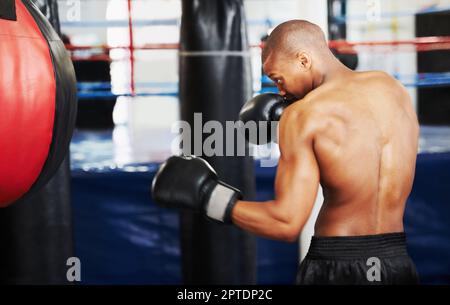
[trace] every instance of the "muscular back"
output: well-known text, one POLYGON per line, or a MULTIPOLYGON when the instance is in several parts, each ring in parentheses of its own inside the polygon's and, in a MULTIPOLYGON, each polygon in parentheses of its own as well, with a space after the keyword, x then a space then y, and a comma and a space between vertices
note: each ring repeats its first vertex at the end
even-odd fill
POLYGON ((402 221, 406 200, 411 190, 414 174, 419 132, 417 118, 406 90, 395 80, 381 72, 354 73, 351 77, 323 85, 306 96, 304 100, 290 107, 297 107, 298 111, 314 113, 314 119, 318 124, 314 135, 313 148, 320 172, 320 181, 323 188, 324 202, 317 221, 315 230, 317 235, 361 235, 403 231, 402 221))

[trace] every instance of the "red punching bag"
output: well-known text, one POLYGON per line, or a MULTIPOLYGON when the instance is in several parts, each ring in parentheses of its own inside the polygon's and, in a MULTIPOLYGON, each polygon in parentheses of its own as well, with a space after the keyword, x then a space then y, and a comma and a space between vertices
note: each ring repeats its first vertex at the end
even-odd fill
POLYGON ((48 182, 60 165, 67 153, 74 127, 76 112, 76 83, 74 70, 69 55, 59 37, 50 24, 30 0, 0 0, 0 11, 0 203, 0 207, 5 207, 18 200, 37 191, 48 182))

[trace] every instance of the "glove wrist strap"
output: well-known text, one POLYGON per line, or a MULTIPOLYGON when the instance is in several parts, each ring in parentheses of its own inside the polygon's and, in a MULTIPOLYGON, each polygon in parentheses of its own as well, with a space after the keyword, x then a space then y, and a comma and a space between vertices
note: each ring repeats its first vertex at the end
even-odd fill
POLYGON ((226 223, 231 223, 231 213, 234 206, 237 200, 241 198, 240 192, 236 189, 220 181, 219 182, 212 191, 208 201, 206 205, 206 212, 207 216, 218 221, 226 223))

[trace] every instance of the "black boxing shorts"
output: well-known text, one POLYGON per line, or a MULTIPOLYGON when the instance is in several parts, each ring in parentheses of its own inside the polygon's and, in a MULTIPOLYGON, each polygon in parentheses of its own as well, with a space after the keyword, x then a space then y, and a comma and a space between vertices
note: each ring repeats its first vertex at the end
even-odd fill
POLYGON ((305 258, 300 265, 297 273, 296 284, 303 285, 410 285, 419 284, 418 275, 414 264, 407 252, 405 233, 388 233, 376 235, 333 237, 321 237, 313 236, 309 250, 305 258))

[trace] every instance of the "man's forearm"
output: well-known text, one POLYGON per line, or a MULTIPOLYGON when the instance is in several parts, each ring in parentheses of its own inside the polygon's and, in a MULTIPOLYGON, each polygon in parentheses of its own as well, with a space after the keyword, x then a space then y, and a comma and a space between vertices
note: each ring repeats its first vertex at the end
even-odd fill
POLYGON ((273 200, 272 201, 260 202, 242 201, 238 201, 232 211, 232 220, 234 224, 245 230, 266 238, 292 242, 298 239, 298 231, 292 220, 294 216, 287 212, 283 214, 277 206, 278 205, 277 201, 273 200))

